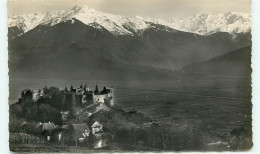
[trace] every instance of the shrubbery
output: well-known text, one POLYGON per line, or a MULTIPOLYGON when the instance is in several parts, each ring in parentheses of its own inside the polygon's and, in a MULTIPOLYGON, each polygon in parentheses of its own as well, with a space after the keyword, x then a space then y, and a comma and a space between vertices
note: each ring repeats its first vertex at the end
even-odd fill
POLYGON ((9 142, 11 144, 39 144, 41 142, 40 138, 33 135, 31 135, 24 133, 10 133, 9 142))

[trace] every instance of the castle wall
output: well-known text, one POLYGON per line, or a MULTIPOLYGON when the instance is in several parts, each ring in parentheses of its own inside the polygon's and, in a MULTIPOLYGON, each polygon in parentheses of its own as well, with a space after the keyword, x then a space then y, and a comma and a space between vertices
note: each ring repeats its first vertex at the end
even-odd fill
POLYGON ((87 91, 86 93, 82 94, 81 101, 82 105, 85 105, 95 103, 105 103, 105 101, 109 103, 112 107, 114 104, 114 99, 113 88, 108 88, 107 91, 109 93, 105 93, 104 90, 100 92, 100 94, 95 95, 93 91, 87 91), (104 93, 106 94, 101 94, 104 93))
POLYGON ((108 97, 110 100, 110 105, 113 106, 114 106, 114 88, 110 88, 110 93, 108 93, 108 97))
POLYGON ((114 98, 113 89, 111 88, 109 93, 108 94, 94 95, 93 96, 93 102, 96 103, 104 103, 106 99, 107 100, 109 101, 111 106, 114 106, 114 98))
POLYGON ((108 94, 105 94, 101 95, 94 95, 93 98, 93 102, 96 103, 104 103, 104 101, 107 97, 108 99, 108 94))
POLYGON ((38 98, 38 92, 37 91, 33 91, 32 98, 32 100, 36 101, 38 98))
POLYGON ((44 95, 43 90, 33 90, 32 93, 32 100, 36 101, 41 97, 44 95))

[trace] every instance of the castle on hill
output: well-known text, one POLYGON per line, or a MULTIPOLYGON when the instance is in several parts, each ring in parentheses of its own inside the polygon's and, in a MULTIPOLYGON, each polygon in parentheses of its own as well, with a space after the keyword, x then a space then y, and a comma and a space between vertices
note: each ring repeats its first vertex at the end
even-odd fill
POLYGON ((76 103, 76 105, 86 106, 87 105, 101 103, 106 103, 107 105, 114 106, 114 92, 113 94, 114 88, 112 87, 104 87, 103 90, 99 91, 97 84, 94 90, 90 90, 85 84, 84 88, 82 85, 80 87, 75 89, 71 86, 70 91, 66 90, 66 87, 64 91, 64 92, 70 94, 72 94, 72 99, 74 99, 74 96, 76 100, 73 100, 73 104, 76 103), (77 98, 78 97, 80 98, 77 98))
MULTIPOLYGON (((97 85, 96 85, 95 89, 92 90, 85 85, 83 88, 82 84, 79 88, 73 88, 73 86, 71 86, 69 90, 66 88, 63 90, 59 91, 62 95, 63 99, 62 103, 68 106, 77 107, 75 108, 80 108, 93 104, 102 103, 106 103, 107 105, 114 106, 114 88, 112 87, 105 87, 101 90, 100 91, 97 85)), ((52 97, 44 88, 42 89, 36 90, 28 89, 24 89, 21 94, 21 99, 20 97, 19 102, 32 102, 32 101, 36 102, 38 99, 43 98, 50 98, 52 97)))

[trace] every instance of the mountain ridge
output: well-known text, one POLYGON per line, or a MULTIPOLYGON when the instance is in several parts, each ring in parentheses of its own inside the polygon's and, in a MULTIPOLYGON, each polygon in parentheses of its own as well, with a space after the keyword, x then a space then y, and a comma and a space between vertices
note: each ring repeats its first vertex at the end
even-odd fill
POLYGON ((128 17, 119 15, 115 15, 108 13, 97 11, 86 6, 81 7, 77 6, 72 7, 74 8, 64 11, 56 11, 49 13, 41 13, 18 15, 13 16, 8 18, 8 26, 11 30, 10 33, 14 33, 12 37, 16 37, 21 35, 25 33, 39 25, 46 25, 53 26, 59 23, 68 21, 69 19, 73 24, 73 18, 79 20, 85 24, 90 26, 94 23, 97 23, 115 35, 140 35, 143 30, 153 27, 153 25, 162 25, 168 27, 172 30, 176 30, 194 33, 201 35, 209 35, 218 32, 227 32, 235 36, 240 33, 248 33, 251 29, 251 18, 249 14, 245 13, 241 13, 231 12, 223 14, 212 15, 208 14, 199 14, 184 19, 180 19, 174 18, 168 20, 160 19, 155 19, 137 16, 135 17, 128 17))

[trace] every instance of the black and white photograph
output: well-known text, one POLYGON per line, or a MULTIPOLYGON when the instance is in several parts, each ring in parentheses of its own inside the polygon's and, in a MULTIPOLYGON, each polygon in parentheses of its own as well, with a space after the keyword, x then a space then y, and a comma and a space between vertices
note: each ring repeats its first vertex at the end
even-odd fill
POLYGON ((251 22, 251 0, 7 0, 8 16, 8 41, 9 97, 8 101, 9 111, 9 149, 13 152, 22 152, 47 153, 51 152, 72 153, 107 152, 196 152, 248 151, 253 148, 252 117, 251 55, 252 47, 251 22))

